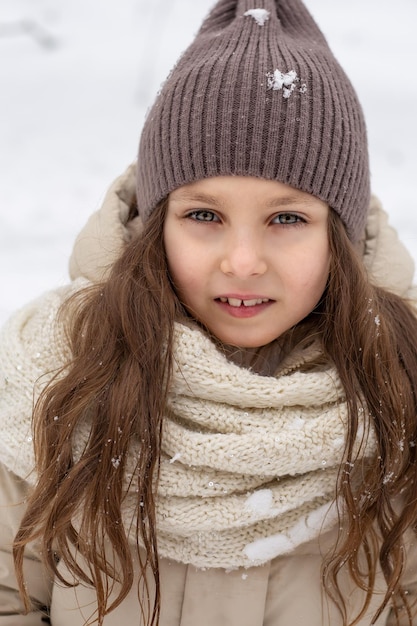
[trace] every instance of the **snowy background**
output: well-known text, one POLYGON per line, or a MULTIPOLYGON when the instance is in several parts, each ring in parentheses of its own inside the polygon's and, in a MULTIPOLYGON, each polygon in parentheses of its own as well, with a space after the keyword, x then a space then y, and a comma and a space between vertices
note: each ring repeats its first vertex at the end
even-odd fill
MULTIPOLYGON (((0 0, 0 323, 16 308, 41 292, 67 281, 67 262, 73 240, 91 212, 97 209, 109 184, 134 159, 144 115, 170 68, 194 35, 214 0, 29 0, 0 0)), ((326 35, 334 52, 356 87, 367 117, 374 191, 380 196, 402 238, 417 261, 417 80, 414 64, 417 59, 417 0, 318 0, 305 1, 326 35)))

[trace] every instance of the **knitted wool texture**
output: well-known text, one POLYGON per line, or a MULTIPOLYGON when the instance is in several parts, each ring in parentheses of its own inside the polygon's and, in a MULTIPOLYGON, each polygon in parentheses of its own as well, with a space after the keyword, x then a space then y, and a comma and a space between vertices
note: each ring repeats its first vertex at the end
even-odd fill
MULTIPOLYGON (((176 324, 175 333, 175 367, 162 441, 163 448, 157 504, 157 527, 159 555, 199 567, 234 568, 262 563, 316 536, 336 519, 331 507, 346 434, 346 409, 342 389, 335 371, 330 366, 325 370, 304 372, 295 366, 277 378, 260 376, 230 363, 200 330, 176 324)), ((0 402, 2 433, 0 444, 0 459, 16 473, 32 482, 37 478, 32 473, 34 462, 30 423, 34 384, 45 371, 52 371, 66 361, 69 356, 63 329, 53 323, 62 300, 75 288, 80 288, 87 281, 77 281, 72 288, 51 293, 19 313, 6 325, 0 338, 2 368, 0 402)), ((75 460, 81 455, 89 434, 89 424, 86 420, 80 427, 73 445, 75 460)), ((131 525, 138 494, 132 488, 125 501, 124 518, 128 529, 131 525)), ((139 442, 133 442, 125 477, 126 490, 135 471, 135 463, 140 451, 139 442)), ((300 363, 309 359, 308 351, 299 358, 300 363)))
POLYGON ((331 52, 322 33, 301 0, 220 0, 204 22, 194 41, 171 72, 146 119, 139 147, 137 186, 138 207, 143 219, 147 218, 158 202, 179 186, 208 177, 223 175, 247 175, 279 181, 319 197, 340 215, 352 240, 356 241, 362 234, 366 219, 370 189, 366 130, 361 108, 352 85, 331 52))

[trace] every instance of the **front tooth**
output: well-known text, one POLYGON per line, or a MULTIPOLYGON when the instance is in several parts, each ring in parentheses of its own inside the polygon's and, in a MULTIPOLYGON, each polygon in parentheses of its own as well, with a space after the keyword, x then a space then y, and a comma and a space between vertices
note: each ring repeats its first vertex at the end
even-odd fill
POLYGON ((257 299, 253 299, 251 300, 244 300, 243 302, 244 306, 248 307, 250 306, 254 306, 259 303, 257 299))
POLYGON ((228 298, 228 302, 230 306, 235 307, 240 307, 242 303, 242 300, 240 299, 232 298, 228 298))

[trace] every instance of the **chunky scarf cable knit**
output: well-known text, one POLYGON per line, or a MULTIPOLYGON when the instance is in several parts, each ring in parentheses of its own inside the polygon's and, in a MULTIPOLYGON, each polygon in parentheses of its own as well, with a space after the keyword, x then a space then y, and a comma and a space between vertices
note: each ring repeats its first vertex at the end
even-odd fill
MULTIPOLYGON (((172 388, 163 433, 163 449, 158 497, 158 543, 161 556, 202 567, 232 568, 259 564, 295 548, 335 522, 334 490, 345 439, 346 407, 341 386, 336 373, 330 366, 309 371, 293 366, 276 378, 257 375, 228 361, 200 330, 177 324, 175 335, 175 363, 172 388)), ((0 341, 2 369, 0 403, 2 434, 0 445, 0 460, 19 475, 34 482, 30 421, 34 383, 44 372, 53 370, 65 361, 68 351, 62 329, 52 324, 62 299, 86 281, 76 281, 73 287, 52 292, 21 311, 5 327, 0 341)), ((74 444, 75 458, 80 454, 88 435, 89 423, 84 423, 74 444)), ((126 501, 125 519, 128 526, 138 494, 131 490, 126 501)), ((127 466, 126 484, 133 475, 135 459, 141 450, 135 442, 127 466)), ((298 362, 307 362, 311 356, 308 348, 298 362)), ((118 464, 115 458, 114 471, 118 471, 118 464)))

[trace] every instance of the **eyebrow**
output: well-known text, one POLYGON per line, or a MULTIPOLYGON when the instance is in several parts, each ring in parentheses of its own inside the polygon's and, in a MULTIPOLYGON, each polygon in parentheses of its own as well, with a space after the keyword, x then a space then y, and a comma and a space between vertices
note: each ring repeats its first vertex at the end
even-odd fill
POLYGON ((182 191, 174 195, 173 200, 182 201, 198 201, 203 203, 207 203, 215 206, 219 208, 221 207, 222 203, 216 196, 214 196, 200 192, 195 192, 182 190, 182 191))
MULTIPOLYGON (((300 206, 304 205, 307 206, 311 205, 310 198, 295 193, 294 195, 274 197, 270 198, 263 206, 267 209, 272 209, 287 206, 296 205, 300 206)), ((215 196, 201 192, 196 192, 183 190, 175 195, 173 199, 179 201, 197 201, 221 208, 223 204, 222 200, 215 196)))
POLYGON ((310 206, 312 202, 313 198, 310 198, 303 195, 293 194, 295 195, 280 197, 272 198, 265 203, 265 208, 276 208, 278 207, 295 205, 302 206, 310 206))

